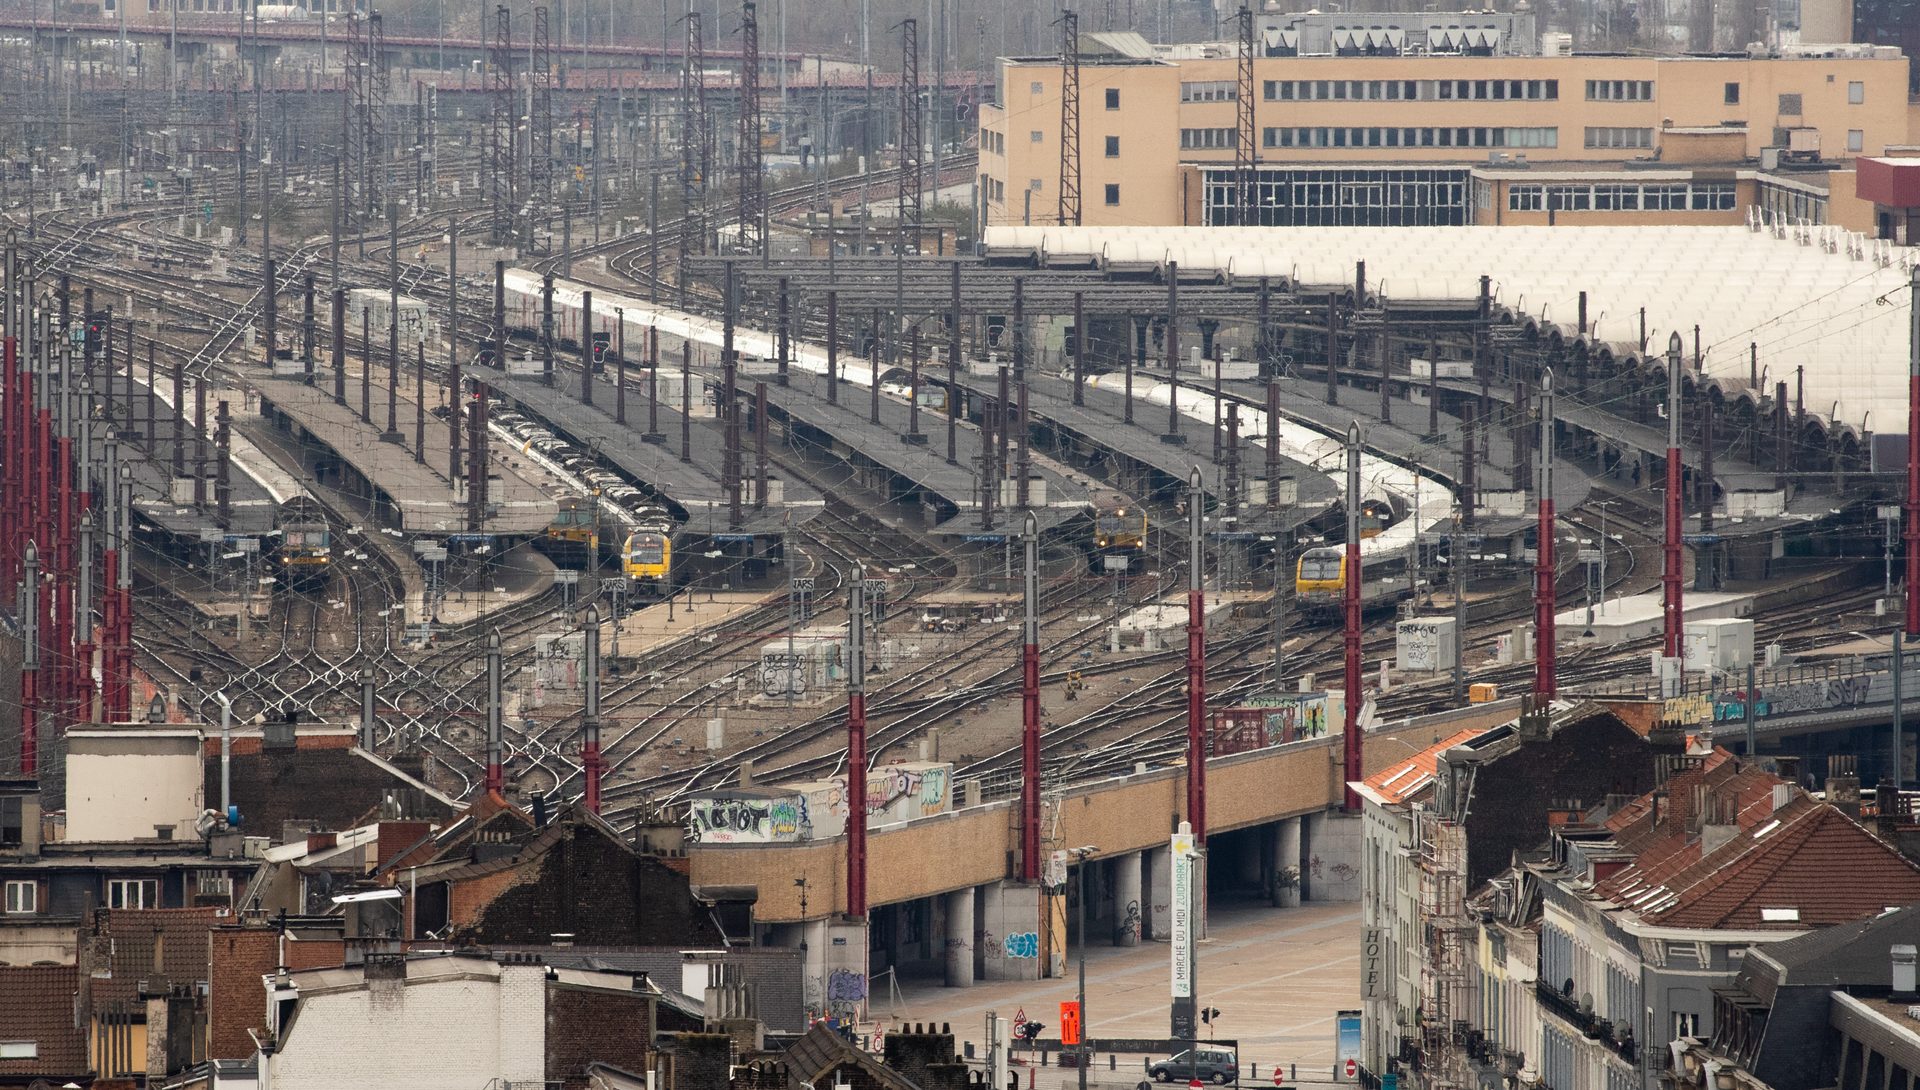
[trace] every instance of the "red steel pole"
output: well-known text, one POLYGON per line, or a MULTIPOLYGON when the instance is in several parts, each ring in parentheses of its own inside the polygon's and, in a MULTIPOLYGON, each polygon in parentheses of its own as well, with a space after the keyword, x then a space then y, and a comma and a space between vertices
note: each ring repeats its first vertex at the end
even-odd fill
POLYGON ((1677 660, 1683 653, 1682 532, 1683 526, 1681 432, 1682 396, 1681 368, 1682 338, 1676 330, 1670 337, 1667 359, 1668 383, 1668 442, 1666 464, 1666 478, 1663 589, 1663 615, 1664 655, 1677 660))
POLYGON ((1204 845, 1207 827, 1206 780, 1207 736, 1203 507, 1204 495, 1200 470, 1196 465, 1190 472, 1187 494, 1189 533, 1189 569, 1187 645, 1187 815, 1196 845, 1204 845))
POLYGON ((125 721, 119 710, 120 683, 118 646, 119 626, 118 612, 120 603, 117 588, 119 565, 118 549, 108 548, 103 553, 100 597, 102 608, 101 638, 102 650, 101 720, 108 723, 125 721))
POLYGON ((78 688, 75 665, 75 638, 74 593, 75 563, 74 549, 73 438, 67 434, 57 437, 55 469, 58 475, 58 498, 56 534, 55 615, 53 648, 54 664, 54 693, 57 728, 63 732, 71 723, 76 712, 74 705, 78 688))
POLYGON ((1554 444, 1553 373, 1549 368, 1541 374, 1539 397, 1541 418, 1537 505, 1538 509, 1535 604, 1535 675, 1533 693, 1537 699, 1551 700, 1557 693, 1556 666, 1556 576, 1554 528, 1555 522, 1553 490, 1554 444))
MULTIPOLYGON (((582 755, 584 786, 584 803, 589 811, 598 814, 601 809, 602 756, 600 742, 599 646, 600 616, 597 606, 590 605, 587 609, 585 623, 585 667, 583 679, 585 690, 582 755)), ((584 381, 592 381, 590 371, 584 381)))
POLYGON ((1910 354, 1907 489, 1905 501, 1905 550, 1906 574, 1904 631, 1909 638, 1920 637, 1920 266, 1916 266, 1910 272, 1910 354))
POLYGON ((864 644, 865 630, 864 566, 857 566, 850 594, 848 666, 848 720, 847 797, 849 805, 846 913, 853 917, 865 917, 867 912, 866 851, 867 828, 866 779, 867 772, 864 644))
POLYGON ((1040 739, 1041 721, 1037 608, 1038 596, 1038 533, 1036 516, 1030 511, 1025 517, 1024 615, 1022 658, 1022 745, 1021 842, 1020 879, 1031 884, 1040 880, 1041 822, 1040 739))
POLYGON ((23 659, 21 674, 21 771, 24 776, 35 776, 37 771, 39 700, 40 625, 41 617, 38 551, 30 539, 24 546, 21 612, 23 659))
POLYGON ((1344 571, 1344 720, 1343 724, 1345 807, 1349 812, 1359 812, 1362 801, 1351 785, 1363 779, 1363 740, 1359 720, 1363 692, 1361 673, 1361 552, 1360 548, 1361 460, 1361 433, 1357 420, 1350 425, 1347 438, 1346 537, 1344 571))

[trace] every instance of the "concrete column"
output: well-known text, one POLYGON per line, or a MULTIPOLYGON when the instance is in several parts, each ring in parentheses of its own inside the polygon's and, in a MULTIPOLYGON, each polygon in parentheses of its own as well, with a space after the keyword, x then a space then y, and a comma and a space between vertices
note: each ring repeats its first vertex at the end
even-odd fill
POLYGON ((1274 899, 1274 907, 1297 907, 1301 902, 1301 877, 1304 873, 1301 851, 1301 818, 1291 817, 1276 822, 1273 827, 1274 831, 1276 865, 1280 872, 1274 899))
POLYGON ((1040 887, 998 882, 981 887, 982 896, 977 917, 979 922, 980 980, 1040 980, 1042 962, 1039 956, 1039 937, 1042 901, 1040 887))
POLYGON ((969 888, 945 894, 946 927, 944 948, 946 985, 950 987, 971 987, 975 979, 975 889, 969 888))
POLYGON ((1172 880, 1172 862, 1171 849, 1167 847, 1153 847, 1144 852, 1146 867, 1146 879, 1144 924, 1146 937, 1157 942, 1171 939, 1171 912, 1170 903, 1172 880))
POLYGON ((1305 900, 1335 902, 1356 901, 1360 898, 1361 835, 1361 818, 1357 815, 1327 811, 1309 815, 1305 849, 1307 859, 1303 874, 1311 878, 1303 884, 1302 895, 1305 900))
POLYGON ((1142 879, 1143 853, 1132 853, 1113 860, 1113 903, 1116 913, 1113 934, 1113 945, 1125 947, 1137 945, 1141 939, 1142 923, 1142 879))

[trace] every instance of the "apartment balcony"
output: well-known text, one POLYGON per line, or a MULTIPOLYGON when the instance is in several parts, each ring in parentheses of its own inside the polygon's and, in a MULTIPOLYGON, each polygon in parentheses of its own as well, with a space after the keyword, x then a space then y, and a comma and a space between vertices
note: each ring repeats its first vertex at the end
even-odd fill
POLYGON ((1579 1032, 1586 1038, 1600 1043, 1626 1062, 1637 1064, 1639 1060, 1639 1047, 1630 1026, 1615 1026, 1605 1019, 1597 1017, 1573 998, 1562 993, 1543 982, 1536 983, 1536 994, 1543 1008, 1579 1032))

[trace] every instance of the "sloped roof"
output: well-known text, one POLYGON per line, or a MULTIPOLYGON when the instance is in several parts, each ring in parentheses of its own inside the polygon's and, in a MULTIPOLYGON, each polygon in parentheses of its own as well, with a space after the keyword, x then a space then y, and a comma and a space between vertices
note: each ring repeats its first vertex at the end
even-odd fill
POLYGON ((34 1059, 0 1059, 0 1078, 85 1076, 89 1068, 85 1036, 77 1022, 75 1004, 79 980, 76 966, 0 967, 0 1035, 12 1040, 33 1042, 38 1048, 34 1059))
POLYGON ((1395 805, 1405 802, 1431 785, 1436 774, 1440 755, 1452 747, 1472 740, 1486 733, 1489 728, 1470 728, 1461 731, 1356 785, 1356 791, 1380 805, 1395 805))
MULTIPOLYGON (((406 799, 410 809, 427 818, 442 820, 455 810, 450 798, 419 780, 410 770, 369 754, 357 747, 302 745, 292 750, 264 749, 232 756, 230 771, 232 802, 239 807, 245 829, 277 836, 288 821, 308 821, 327 831, 339 831, 365 822, 377 814, 384 798, 390 794, 406 799)), ((205 761, 206 798, 219 799, 221 769, 217 755, 205 761)))
POLYGON ((1862 986, 1891 988, 1892 978, 1889 948, 1896 943, 1911 943, 1920 932, 1920 904, 1913 904, 1881 915, 1821 929, 1802 936, 1767 944, 1750 955, 1743 977, 1763 960, 1779 968, 1773 979, 1776 985, 1821 987, 1862 986))
POLYGON ((816 1024, 790 1046, 782 1056, 794 1081, 817 1085, 826 1075, 842 1065, 858 1066, 888 1090, 919 1090, 917 1085, 869 1054, 856 1048, 825 1022, 816 1024))
POLYGON ((1648 923, 1682 928, 1798 931, 1875 916, 1888 907, 1920 901, 1920 869, 1834 806, 1820 802, 1758 767, 1743 764, 1721 750, 1709 755, 1700 767, 1675 774, 1662 789, 1656 817, 1653 792, 1617 809, 1604 823, 1619 848, 1633 856, 1633 862, 1595 884, 1595 893, 1648 923), (1726 831, 1710 842, 1702 830, 1714 825, 1726 831))
POLYGON ((105 909, 96 914, 97 935, 109 939, 106 964, 111 974, 108 978, 95 977, 92 990, 96 1001, 135 998, 142 980, 158 985, 160 977, 173 984, 191 984, 208 979, 210 931, 227 919, 216 908, 206 907, 169 909, 105 909), (155 945, 160 945, 160 965, 155 969, 155 945))
POLYGON ((1885 908, 1920 900, 1920 869, 1834 806, 1809 802, 1774 827, 1771 821, 1747 832, 1703 861, 1679 903, 1648 916, 1648 921, 1665 926, 1750 929, 1777 928, 1794 930, 1836 924, 1879 914, 1885 908), (1781 915, 1790 909, 1794 919, 1767 919, 1767 908, 1781 915))

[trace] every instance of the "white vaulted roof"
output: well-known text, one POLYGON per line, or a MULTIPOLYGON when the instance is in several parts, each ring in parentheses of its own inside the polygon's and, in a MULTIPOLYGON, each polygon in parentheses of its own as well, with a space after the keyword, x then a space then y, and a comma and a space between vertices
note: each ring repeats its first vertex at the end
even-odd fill
POLYGON ((1858 433, 1905 434, 1908 394, 1911 251, 1825 227, 1775 231, 1742 227, 1555 227, 1315 227, 1279 228, 1144 227, 991 227, 986 232, 987 251, 1001 257, 1027 250, 1067 262, 1146 266, 1178 261, 1183 280, 1206 269, 1242 282, 1263 276, 1313 290, 1352 285, 1356 262, 1365 261, 1369 292, 1392 301, 1477 299, 1481 274, 1491 276, 1497 308, 1574 336, 1580 291, 1587 291, 1590 339, 1605 343, 1616 357, 1664 353, 1670 332, 1681 332, 1689 361, 1697 323, 1708 376, 1731 389, 1747 386, 1750 343, 1756 343, 1767 386, 1785 380, 1793 397, 1796 367, 1804 367, 1808 413, 1858 433), (1640 347, 1640 309, 1646 309, 1646 349, 1640 347))

